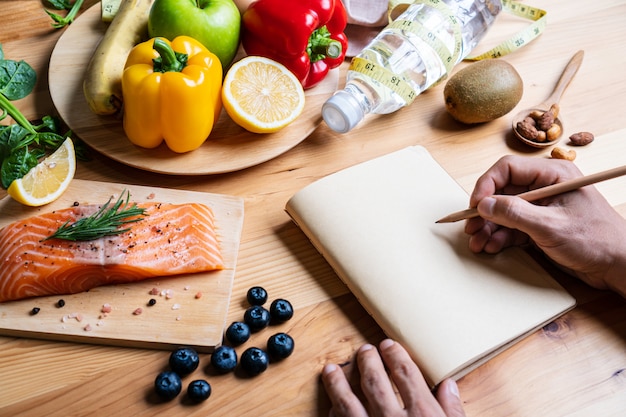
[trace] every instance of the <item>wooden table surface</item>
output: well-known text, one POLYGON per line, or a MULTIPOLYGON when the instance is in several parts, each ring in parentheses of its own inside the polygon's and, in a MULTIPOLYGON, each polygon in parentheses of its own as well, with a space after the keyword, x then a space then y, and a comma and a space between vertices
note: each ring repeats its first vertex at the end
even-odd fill
MULTIPOLYGON (((346 370, 351 372, 354 351, 364 342, 377 343, 385 336, 284 212, 285 201, 296 191, 324 175, 410 145, 421 144, 469 191, 478 175, 505 153, 546 157, 549 151, 524 148, 510 135, 510 119, 516 111, 546 99, 568 60, 579 49, 586 51, 583 65, 561 101, 567 134, 589 130, 601 139, 580 151, 576 162, 599 170, 626 161, 626 121, 623 100, 626 95, 626 54, 624 50, 626 1, 608 0, 602 2, 533 0, 530 4, 548 11, 548 26, 539 39, 505 58, 514 65, 524 80, 524 95, 516 110, 492 123, 470 127, 454 123, 444 110, 442 95, 443 83, 424 93, 409 107, 390 115, 372 116, 347 135, 335 134, 322 123, 303 143, 271 161, 238 172, 208 176, 167 176, 131 168, 96 153, 91 161, 78 163, 76 178, 228 194, 242 197, 245 202, 245 220, 228 322, 240 319, 246 306, 244 293, 253 285, 265 286, 272 298, 288 298, 296 309, 293 320, 254 335, 249 345, 262 346, 273 331, 288 331, 296 340, 295 354, 254 379, 232 374, 217 376, 207 369, 209 355, 201 355, 201 366, 190 378, 206 378, 213 386, 212 398, 199 405, 188 404, 182 396, 168 403, 158 402, 152 389, 155 376, 167 366, 168 352, 8 337, 0 337, 0 416, 158 415, 267 416, 326 416, 330 405, 319 379, 320 368, 327 362, 347 363, 346 370)), ((558 279, 578 300, 577 308, 458 381, 467 416, 626 416, 626 302, 612 293, 594 290, 572 278, 555 273, 558 279)), ((2 0, 0 39, 6 58, 27 60, 40 76, 34 93, 15 104, 31 119, 55 113, 47 83, 47 70, 51 52, 63 30, 52 29, 41 0, 2 0)), ((503 14, 481 46, 505 38, 527 23, 503 14)), ((626 216, 626 200, 622 186, 609 188, 607 195, 622 214, 626 216)), ((86 0, 85 9, 96 1, 86 0)))

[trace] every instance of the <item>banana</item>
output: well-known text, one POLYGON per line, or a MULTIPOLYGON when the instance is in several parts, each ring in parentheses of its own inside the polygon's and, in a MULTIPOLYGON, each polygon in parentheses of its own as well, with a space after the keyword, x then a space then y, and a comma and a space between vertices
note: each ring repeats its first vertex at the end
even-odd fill
POLYGON ((122 109, 122 98, 121 79, 126 59, 131 49, 147 37, 148 31, 147 27, 150 8, 154 0, 122 0, 118 10, 106 31, 101 41, 96 48, 90 60, 83 83, 83 92, 91 110, 98 115, 113 115, 122 109))

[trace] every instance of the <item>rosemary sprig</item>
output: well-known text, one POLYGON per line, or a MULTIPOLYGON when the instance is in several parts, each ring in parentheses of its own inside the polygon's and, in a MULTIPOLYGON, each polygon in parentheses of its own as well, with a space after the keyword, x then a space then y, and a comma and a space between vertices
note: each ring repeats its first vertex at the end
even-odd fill
POLYGON ((94 240, 103 237, 121 234, 131 229, 129 228, 119 228, 127 224, 140 221, 145 213, 145 209, 137 207, 136 202, 129 206, 129 199, 130 193, 126 190, 126 197, 124 200, 124 193, 119 197, 115 204, 110 207, 112 197, 95 213, 87 217, 82 218, 72 223, 68 221, 58 228, 57 231, 42 240, 48 240, 54 238, 75 241, 85 241, 94 240))

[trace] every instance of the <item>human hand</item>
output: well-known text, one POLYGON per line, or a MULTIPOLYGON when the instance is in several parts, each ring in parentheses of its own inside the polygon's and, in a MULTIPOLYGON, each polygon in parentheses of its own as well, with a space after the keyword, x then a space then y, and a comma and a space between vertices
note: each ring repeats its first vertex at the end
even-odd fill
POLYGON ((331 415, 338 417, 393 416, 420 417, 465 417, 456 383, 449 379, 442 382, 437 391, 436 397, 432 394, 420 371, 407 352, 401 345, 387 338, 379 344, 380 354, 373 345, 365 344, 357 351, 357 362, 361 377, 361 388, 368 403, 363 404, 352 390, 342 369, 333 364, 325 366, 322 373, 322 380, 332 403, 331 415), (398 400, 392 386, 390 378, 397 387, 404 406, 404 408, 398 400), (385 364, 389 370, 390 376, 386 373, 385 364))
POLYGON ((622 276, 626 266, 626 220, 615 211, 595 187, 590 186, 531 203, 515 196, 502 194, 516 194, 571 179, 582 175, 576 166, 569 161, 513 156, 504 156, 478 179, 474 190, 470 197, 470 207, 477 207, 480 217, 468 220, 465 227, 466 233, 470 234, 469 248, 475 252, 496 253, 509 246, 526 244, 531 241, 549 257, 568 271, 596 288, 611 288, 626 296, 626 281, 622 276))

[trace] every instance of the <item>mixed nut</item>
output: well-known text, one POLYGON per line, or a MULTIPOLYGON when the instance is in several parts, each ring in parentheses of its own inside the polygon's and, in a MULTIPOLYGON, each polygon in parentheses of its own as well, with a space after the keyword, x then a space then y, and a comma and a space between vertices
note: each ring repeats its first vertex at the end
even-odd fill
POLYGON ((593 141, 594 140, 594 136, 592 133, 588 132, 577 132, 579 133, 572 134, 569 138, 572 145, 579 146, 583 146, 587 145, 593 141))
POLYGON ((563 148, 559 147, 554 147, 551 152, 551 158, 556 159, 562 159, 566 160, 571 161, 575 160, 576 156, 577 156, 575 151, 573 149, 567 150, 563 148))
MULTIPOLYGON (((569 137, 571 145, 578 146, 584 146, 590 144, 594 139, 594 135, 589 132, 580 132, 573 134, 569 137)), ((563 159, 567 160, 572 161, 576 158, 576 152, 572 149, 568 150, 558 147, 554 147, 551 152, 551 157, 555 159, 563 159)))
MULTIPOLYGON (((556 121, 559 113, 560 108, 558 104, 554 102, 547 111, 535 110, 531 111, 524 119, 516 124, 515 129, 518 134, 523 138, 533 142, 548 144, 557 140, 562 134, 562 126, 556 121)), ((589 132, 580 132, 570 135, 570 145, 577 146, 586 146, 594 140, 594 135, 589 132)), ((556 147, 552 149, 550 156, 555 159, 563 159, 573 161, 576 157, 576 152, 572 149, 568 150, 560 147, 556 147)))
POLYGON ((562 133, 562 128, 560 124, 556 123, 559 111, 559 105, 555 103, 550 106, 549 110, 545 111, 535 110, 531 111, 522 121, 517 123, 516 129, 519 134, 525 138, 532 141, 541 143, 546 142, 551 142, 559 138, 562 133))

